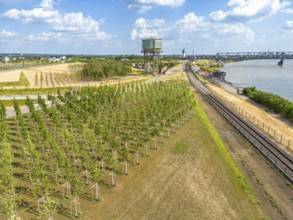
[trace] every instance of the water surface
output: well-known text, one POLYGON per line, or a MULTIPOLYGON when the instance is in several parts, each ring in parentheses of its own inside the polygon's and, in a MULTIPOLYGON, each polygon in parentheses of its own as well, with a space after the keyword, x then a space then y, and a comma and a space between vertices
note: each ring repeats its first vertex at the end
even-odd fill
POLYGON ((265 91, 279 95, 289 100, 293 101, 293 60, 284 60, 284 64, 283 67, 279 67, 277 64, 279 60, 252 60, 248 61, 244 61, 224 64, 226 66, 220 70, 226 72, 226 80, 232 84, 237 87, 243 87, 254 86, 260 90, 265 91))

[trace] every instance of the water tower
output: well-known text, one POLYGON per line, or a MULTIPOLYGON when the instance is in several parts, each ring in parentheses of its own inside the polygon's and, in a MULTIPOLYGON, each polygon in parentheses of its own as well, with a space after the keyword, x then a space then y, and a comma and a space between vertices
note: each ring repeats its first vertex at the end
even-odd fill
POLYGON ((150 73, 159 73, 159 58, 160 54, 162 51, 162 39, 152 38, 148 39, 143 39, 142 42, 142 52, 144 55, 144 68, 145 72, 150 73))

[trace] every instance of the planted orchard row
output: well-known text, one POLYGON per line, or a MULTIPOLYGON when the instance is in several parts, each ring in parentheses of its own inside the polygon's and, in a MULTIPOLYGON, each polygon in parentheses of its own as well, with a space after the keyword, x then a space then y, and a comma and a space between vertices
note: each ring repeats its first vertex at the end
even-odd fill
POLYGON ((70 85, 76 82, 76 76, 72 73, 63 73, 53 72, 55 73, 49 72, 37 72, 35 75, 34 85, 37 86, 43 87, 44 86, 59 86, 70 85))
MULTIPOLYGON (((149 156, 150 148, 156 148, 158 142, 175 132, 177 127, 182 124, 192 116, 193 103, 187 88, 179 82, 167 82, 165 83, 143 84, 132 84, 125 86, 86 87, 79 90, 69 91, 62 95, 60 93, 56 96, 48 95, 48 102, 39 97, 37 101, 39 107, 37 109, 32 100, 27 99, 26 103, 31 113, 23 116, 16 101, 13 105, 17 114, 15 119, 17 128, 22 140, 20 156, 26 164, 27 169, 25 173, 27 181, 31 182, 38 206, 37 213, 47 216, 53 215, 55 211, 62 212, 62 207, 67 204, 66 200, 57 197, 72 198, 70 203, 75 215, 79 215, 79 202, 78 198, 83 197, 99 200, 99 184, 109 182, 110 187, 116 185, 115 174, 128 174, 130 163, 139 164, 139 159, 141 155, 149 156)), ((5 124, 6 119, 5 110, 1 110, 1 131, 7 131, 5 124)), ((9 143, 9 136, 5 139, 1 132, 2 150, 7 150, 9 155, 13 155, 13 149, 4 147, 4 139, 9 143)), ((14 201, 13 212, 3 210, 10 216, 14 215, 17 208, 14 201)), ((1 162, 1 168, 11 166, 12 158, 5 164, 1 162)), ((13 176, 11 169, 7 168, 7 172, 13 176)), ((8 156, 1 151, 1 158, 8 156)), ((10 182, 17 181, 11 177, 10 182)), ((5 177, 2 171, 1 178, 5 177)), ((12 191, 10 195, 16 195, 12 191)))
POLYGON ((2 194, 0 198, 2 202, 1 206, 1 210, 6 213, 10 216, 13 216, 15 211, 15 188, 13 182, 12 163, 13 159, 13 155, 11 147, 9 140, 9 134, 7 131, 7 126, 6 111, 5 107, 1 102, 0 111, 0 127, 1 155, 0 153, 1 158, 0 162, 1 166, 1 177, 0 181, 1 185, 0 184, 2 194))

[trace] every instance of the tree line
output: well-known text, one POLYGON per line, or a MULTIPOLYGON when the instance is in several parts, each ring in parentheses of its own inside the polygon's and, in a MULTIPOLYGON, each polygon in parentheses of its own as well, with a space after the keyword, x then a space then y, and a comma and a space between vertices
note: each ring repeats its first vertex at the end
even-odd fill
POLYGON ((84 80, 97 80, 110 77, 117 76, 125 76, 129 73, 131 73, 131 67, 128 62, 119 61, 111 60, 93 60, 85 64, 83 69, 81 72, 81 79, 84 80))
POLYGON ((277 95, 270 93, 262 91, 257 90, 255 87, 248 87, 243 89, 243 94, 245 95, 254 101, 272 110, 276 113, 281 115, 291 121, 293 121, 293 104, 292 102, 277 95))

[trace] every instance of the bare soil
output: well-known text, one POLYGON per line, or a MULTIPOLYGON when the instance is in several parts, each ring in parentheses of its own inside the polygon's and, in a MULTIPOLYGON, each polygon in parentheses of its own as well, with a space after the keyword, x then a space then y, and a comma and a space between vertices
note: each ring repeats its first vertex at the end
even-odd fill
POLYGON ((245 139, 223 118, 205 101, 198 95, 198 97, 208 115, 213 121, 216 128, 223 139, 226 145, 229 149, 237 165, 249 180, 251 185, 259 200, 266 214, 272 219, 293 219, 293 190, 292 185, 288 184, 275 169, 271 167, 261 155, 254 148, 249 142, 245 139))

